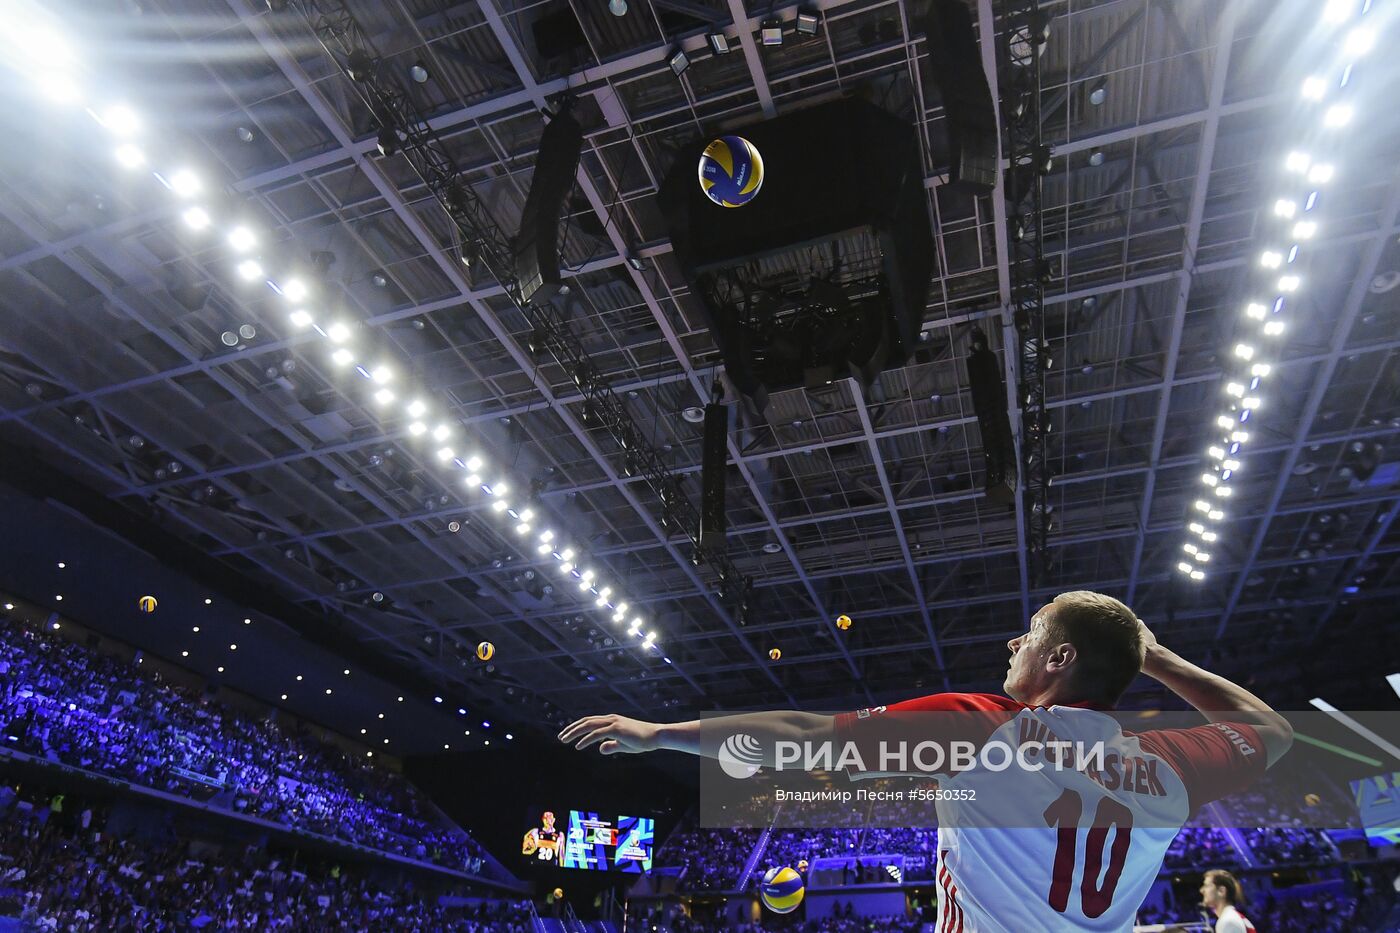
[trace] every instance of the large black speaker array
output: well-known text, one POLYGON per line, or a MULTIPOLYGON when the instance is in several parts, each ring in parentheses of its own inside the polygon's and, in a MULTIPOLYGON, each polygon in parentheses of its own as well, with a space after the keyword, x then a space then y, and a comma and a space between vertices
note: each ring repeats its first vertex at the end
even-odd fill
POLYGON ((562 283, 559 266, 559 228, 566 200, 574 184, 582 147, 583 131, 579 124, 566 109, 554 117, 544 129, 532 181, 522 215, 520 231, 515 245, 514 262, 523 300, 545 300, 552 296, 562 283))
POLYGON ((935 86, 943 103, 951 159, 950 182, 961 184, 979 193, 990 193, 995 187, 998 165, 998 126, 997 113, 983 68, 969 10, 962 0, 931 0, 925 20, 926 38, 935 86))
POLYGON ((977 329, 973 334, 967 365, 971 395, 981 437, 985 461, 985 490, 990 499, 1005 504, 1014 503, 1018 483, 1015 444, 1009 420, 1007 396, 998 356, 989 349, 985 336, 977 329))

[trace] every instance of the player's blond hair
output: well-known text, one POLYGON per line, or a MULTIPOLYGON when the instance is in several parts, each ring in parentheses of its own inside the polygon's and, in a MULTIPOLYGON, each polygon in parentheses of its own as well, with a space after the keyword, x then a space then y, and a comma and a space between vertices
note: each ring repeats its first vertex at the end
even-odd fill
POLYGON ((1057 608, 1050 625, 1051 641, 1067 641, 1076 648, 1075 684, 1084 692, 1086 700, 1115 704, 1140 671, 1145 654, 1138 617, 1127 605, 1115 598, 1092 591, 1070 591, 1056 596, 1052 602, 1057 608))
POLYGON ((1204 878, 1207 884, 1223 891, 1225 899, 1231 906, 1238 906, 1243 904, 1244 898, 1242 887, 1238 879, 1226 870, 1214 869, 1206 871, 1204 878))

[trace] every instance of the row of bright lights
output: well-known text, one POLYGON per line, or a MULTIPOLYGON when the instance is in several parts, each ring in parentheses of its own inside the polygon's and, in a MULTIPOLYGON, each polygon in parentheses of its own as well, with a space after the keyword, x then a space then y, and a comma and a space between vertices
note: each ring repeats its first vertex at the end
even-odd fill
MULTIPOLYGON (((1176 566, 1179 572, 1195 581, 1204 580, 1220 524, 1226 517, 1224 506, 1234 491, 1230 484, 1241 468, 1242 449, 1250 440, 1249 421, 1263 404, 1262 388, 1272 369, 1263 358, 1276 356, 1276 343, 1285 331, 1284 315, 1303 283, 1295 265, 1302 249, 1320 229, 1314 215, 1322 188, 1333 180, 1336 167, 1300 149, 1288 152, 1282 161, 1283 193, 1272 203, 1272 244, 1261 252, 1258 265, 1267 274, 1278 273, 1272 279, 1269 300, 1251 299, 1244 306, 1245 327, 1255 332, 1236 343, 1231 354, 1236 374, 1224 386, 1223 409, 1214 422, 1216 431, 1207 450, 1209 468, 1201 475, 1202 495, 1195 500, 1188 530, 1192 537, 1182 546, 1184 556, 1176 566)), ((1356 116, 1354 105, 1338 98, 1351 90, 1352 71, 1360 58, 1374 49, 1376 32, 1365 23, 1352 27, 1341 40, 1341 57, 1331 71, 1309 76, 1301 83, 1300 96, 1305 102, 1324 108, 1315 122, 1327 131, 1337 131, 1351 124, 1356 116)), ((1373 0, 1328 0, 1320 16, 1326 27, 1335 28, 1370 12, 1373 0)))
MULTIPOLYGON (((587 566, 573 548, 559 546, 553 529, 534 529, 534 510, 511 502, 507 481, 487 477, 488 466, 481 456, 459 448, 456 428, 435 412, 433 406, 415 393, 395 391, 396 374, 390 364, 366 360, 367 352, 355 350, 355 329, 350 322, 331 317, 320 319, 310 300, 312 290, 299 279, 274 280, 254 254, 261 238, 248 224, 234 223, 223 234, 227 244, 239 258, 234 269, 245 282, 262 282, 288 304, 288 320, 296 330, 316 332, 332 346, 330 358, 336 368, 359 375, 370 390, 377 410, 387 419, 398 411, 409 417, 408 434, 436 445, 435 460, 462 473, 465 490, 489 498, 491 511, 511 522, 523 542, 536 530, 536 552, 554 557, 559 573, 578 581, 580 591, 593 598, 596 609, 610 612, 614 623, 628 622, 627 634, 637 640, 643 650, 659 650, 656 630, 643 631, 647 621, 640 615, 630 614, 627 602, 613 598, 615 587, 604 584, 599 572, 587 566)), ((98 108, 87 108, 86 112, 115 138, 114 158, 121 167, 133 171, 147 168, 150 160, 138 143, 144 122, 128 104, 116 103, 98 108)), ((216 224, 210 207, 197 201, 205 187, 198 174, 186 167, 170 172, 152 171, 153 176, 177 198, 190 203, 180 212, 184 224, 194 232, 205 232, 216 224)), ((49 50, 46 66, 73 61, 72 51, 53 31, 32 25, 6 45, 49 50)), ((70 78, 60 79, 49 66, 36 73, 49 97, 63 103, 77 104, 82 94, 70 78)))

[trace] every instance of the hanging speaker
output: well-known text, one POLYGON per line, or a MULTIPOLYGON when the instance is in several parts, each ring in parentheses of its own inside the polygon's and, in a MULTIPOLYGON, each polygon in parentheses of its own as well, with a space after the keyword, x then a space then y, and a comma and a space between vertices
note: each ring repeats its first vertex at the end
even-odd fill
POLYGON ((925 29, 934 86, 942 100, 951 159, 950 180, 978 193, 990 193, 996 185, 998 154, 997 112, 983 67, 969 9, 962 0, 931 0, 925 20, 925 29))
POLYGON ((722 549, 726 530, 725 500, 726 496, 728 409, 722 403, 712 402, 705 407, 702 459, 702 498, 699 546, 704 549, 722 549))
POLYGON ((973 404, 982 440, 985 463, 985 491, 991 500, 1005 504, 1014 504, 1018 481, 1014 440, 1010 426, 1006 391, 997 356, 988 347, 985 335, 979 330, 974 330, 971 351, 966 362, 973 404))
POLYGON ((582 147, 583 135, 581 126, 566 109, 552 119, 543 132, 534 172, 524 208, 515 250, 515 270, 523 300, 546 300, 557 293, 562 282, 559 266, 559 230, 566 199, 574 184, 582 147))

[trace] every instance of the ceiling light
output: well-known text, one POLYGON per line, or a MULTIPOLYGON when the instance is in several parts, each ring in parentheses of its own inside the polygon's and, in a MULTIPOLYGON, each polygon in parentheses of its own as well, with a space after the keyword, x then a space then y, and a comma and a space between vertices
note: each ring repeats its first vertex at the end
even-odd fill
POLYGON ((440 461, 445 462, 453 458, 455 452, 449 447, 441 447, 436 453, 436 455, 440 461))
POLYGON ((257 279, 263 275, 263 269, 257 261, 251 259, 247 259, 239 263, 237 267, 237 271, 241 278, 247 281, 252 281, 257 279))
POLYGON ((706 39, 713 54, 718 55, 728 54, 731 50, 730 40, 724 32, 720 31, 706 33, 706 39))
POLYGON ((677 45, 667 57, 667 63, 672 71, 674 76, 679 77, 688 69, 690 63, 687 53, 677 45))
POLYGON ((51 72, 41 76, 38 82, 45 96, 56 104, 71 104, 77 102, 81 96, 81 90, 75 81, 68 75, 55 72, 51 72))
POLYGON ((1375 40, 1375 31, 1366 26, 1355 28, 1347 37, 1343 46, 1345 55, 1358 57, 1366 54, 1374 48, 1375 40))
POLYGON ((1199 570, 1192 570, 1189 575, 1192 580, 1197 581, 1202 581, 1205 577, 1204 571, 1199 570))
POLYGON ((103 112, 99 120, 107 129, 120 136, 130 136, 139 131, 141 123, 135 112, 125 105, 114 105, 103 112))
POLYGON ((447 439, 452 433, 450 426, 444 424, 440 424, 433 430, 433 439, 440 442, 447 439))
POLYGON ((254 233, 247 227, 239 226, 230 231, 228 239, 230 244, 236 251, 244 252, 256 245, 257 239, 254 233))
POLYGON ((169 186, 179 197, 189 197, 199 192, 202 187, 200 180, 191 170, 183 169, 174 173, 169 179, 169 186))
POLYGON ((350 339, 351 333, 350 328, 344 322, 338 321, 331 324, 326 330, 326 334, 329 339, 336 343, 343 343, 350 339))
POLYGON ((1295 224, 1292 231, 1294 238, 1301 240, 1309 239, 1315 234, 1317 225, 1312 221, 1301 221, 1295 224))
POLYGON ((416 437, 426 433, 427 429, 426 425, 419 421, 414 421, 409 426, 409 430, 412 435, 416 437))
POLYGON ((1262 363, 1258 364, 1254 364, 1251 368, 1251 375, 1262 378, 1268 376, 1271 371, 1271 367, 1269 364, 1262 363))
POLYGON ((332 359, 337 365, 346 366, 353 362, 353 353, 344 347, 336 349, 332 355, 332 359))
POLYGON ((1209 473, 1202 474, 1202 482, 1208 486, 1217 486, 1219 479, 1215 474, 1209 473))
POLYGON ((1287 293, 1295 292, 1300 286, 1300 277, 1293 275, 1281 276, 1277 284, 1280 291, 1287 293))
POLYGON ((1252 319, 1259 320, 1263 320, 1266 315, 1268 310, 1266 306, 1257 302, 1251 302, 1246 307, 1246 314, 1252 319))
POLYGON ((219 673, 223 673, 226 669, 222 666, 218 666, 220 667, 217 667, 217 672, 219 673))
POLYGON ((682 417, 687 423, 698 424, 703 422, 705 417, 704 409, 698 406, 689 406, 682 410, 682 417))
POLYGON ((1278 320, 1267 322, 1263 327, 1263 333, 1268 336, 1277 336, 1283 333, 1285 326, 1283 322, 1278 320))
POLYGON ((1331 107, 1325 112, 1323 120, 1325 126, 1336 128, 1345 126, 1350 123, 1354 115, 1354 109, 1348 104, 1338 104, 1331 107))
POLYGON ((1234 352, 1235 356, 1247 361, 1253 358, 1254 352, 1253 346, 1243 343, 1235 345, 1234 352))
POLYGON ((1180 561, 1177 566, 1178 570, 1185 574, 1189 574, 1194 568, 1190 562, 1186 561, 1180 561))
POLYGON ((1105 155, 1102 150, 1094 150, 1090 155, 1088 161, 1091 166, 1101 166, 1105 160, 1105 155))
POLYGON ((817 11, 799 10, 796 19, 796 34, 806 37, 814 37, 819 33, 821 20, 820 15, 817 11))
POLYGON ((409 69, 409 75, 414 82, 420 84, 425 84, 430 80, 431 74, 425 65, 420 61, 414 63, 409 69))
POLYGON ((1212 446, 1208 450, 1209 455, 1218 460, 1221 460, 1225 458, 1226 454, 1224 450, 1216 446, 1212 446))
POLYGON ((1356 5, 1356 0, 1328 0, 1322 12, 1322 18, 1325 22, 1334 23, 1345 22, 1354 12, 1356 5))
POLYGON ((298 279, 291 279, 280 286, 281 293, 290 301, 298 303, 302 302, 308 295, 308 289, 304 282, 298 279))
POLYGON ((1287 170, 1300 173, 1307 171, 1311 163, 1310 158, 1307 154, 1297 151, 1292 151, 1285 158, 1284 165, 1287 170))
POLYGON ((1286 199, 1279 199, 1274 206, 1274 212, 1276 216, 1288 218, 1294 216, 1297 208, 1296 202, 1286 199))
POLYGON ((1231 382, 1226 385, 1225 389, 1226 393, 1235 397, 1243 397, 1245 390, 1243 386, 1237 383, 1231 382))
POLYGON ((406 410, 409 416, 415 418, 421 417, 426 411, 426 404, 420 399, 415 399, 406 406, 406 410))
POLYGON ((1225 515, 1222 511, 1213 509, 1208 514, 1208 518, 1213 521, 1220 521, 1224 519, 1225 515))
POLYGON ((1194 508, 1199 511, 1208 513, 1212 507, 1208 501, 1198 499, 1194 503, 1194 508))
POLYGON ((1273 251, 1265 251, 1260 258, 1260 262, 1263 267, 1271 269, 1276 269, 1282 264, 1283 256, 1277 252, 1273 251))
POLYGON ((1201 533, 1202 540, 1209 542, 1213 542, 1217 540, 1218 534, 1212 531, 1205 531, 1201 533))
POLYGON ((145 164, 145 157, 143 153, 137 146, 128 143, 118 147, 114 153, 117 160, 124 168, 135 169, 145 164))
POLYGON ((1317 184, 1324 184, 1330 181, 1334 174, 1334 166, 1324 163, 1320 163, 1313 166, 1308 174, 1308 180, 1317 184))
POLYGON ((209 226, 211 219, 205 210, 197 206, 189 208, 183 212, 182 217, 187 226, 194 230, 202 230, 209 226))
POLYGON ((292 312, 290 316, 290 320, 293 325, 299 328, 305 328, 311 326, 313 319, 309 312, 304 309, 299 309, 292 312))
POLYGON ((1102 105, 1106 100, 1106 80, 1100 79, 1091 89, 1088 95, 1088 100, 1090 104, 1097 107, 1102 105))
POLYGON ((763 21, 760 28, 761 42, 763 46, 780 46, 783 42, 783 26, 781 20, 774 18, 763 21))

